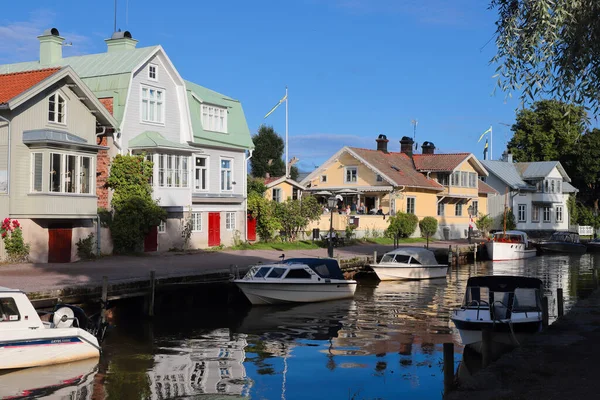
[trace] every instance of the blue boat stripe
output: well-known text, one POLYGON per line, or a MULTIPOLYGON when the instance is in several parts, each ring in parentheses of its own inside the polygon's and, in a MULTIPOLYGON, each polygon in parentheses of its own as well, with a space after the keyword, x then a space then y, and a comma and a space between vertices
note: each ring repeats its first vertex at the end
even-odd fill
POLYGON ((35 346, 36 345, 53 345, 60 344, 77 343, 82 341, 77 337, 64 337, 62 338, 42 339, 38 339, 14 341, 4 341, 0 342, 0 348, 7 347, 35 346))

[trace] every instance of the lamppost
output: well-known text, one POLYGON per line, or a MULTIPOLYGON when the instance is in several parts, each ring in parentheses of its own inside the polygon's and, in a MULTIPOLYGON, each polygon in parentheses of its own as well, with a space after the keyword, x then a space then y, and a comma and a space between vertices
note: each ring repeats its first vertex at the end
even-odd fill
POLYGON ((333 253, 333 212, 334 208, 337 204, 338 198, 337 200, 337 196, 336 196, 331 195, 327 200, 330 213, 330 227, 328 237, 328 257, 333 258, 334 254, 333 253))
POLYGON ((472 222, 473 205, 470 205, 468 208, 469 221, 468 232, 468 243, 470 244, 472 243, 472 239, 471 238, 473 229, 472 222))

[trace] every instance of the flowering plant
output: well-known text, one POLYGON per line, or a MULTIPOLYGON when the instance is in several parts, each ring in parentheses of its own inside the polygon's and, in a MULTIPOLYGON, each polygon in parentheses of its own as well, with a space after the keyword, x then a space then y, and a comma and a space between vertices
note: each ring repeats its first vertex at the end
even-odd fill
POLYGON ((4 218, 0 227, 0 232, 9 261, 14 262, 26 262, 30 251, 30 245, 25 243, 23 237, 22 228, 18 220, 12 220, 9 218, 4 218))

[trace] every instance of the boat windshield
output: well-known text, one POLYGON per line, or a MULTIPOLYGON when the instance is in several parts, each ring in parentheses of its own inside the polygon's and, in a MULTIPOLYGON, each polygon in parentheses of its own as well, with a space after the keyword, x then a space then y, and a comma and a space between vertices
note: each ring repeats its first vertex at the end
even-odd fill
POLYGON ((528 288, 516 288, 514 294, 513 311, 538 311, 542 309, 539 293, 538 289, 528 288))
POLYGON ((394 262, 394 254, 385 254, 382 258, 380 262, 383 263, 389 263, 394 262))
POLYGON ((271 268, 272 267, 254 267, 252 271, 247 275, 250 275, 252 277, 265 277, 271 268))
POLYGON ((464 307, 470 307, 489 306, 489 301, 490 295, 488 287, 468 287, 465 296, 463 304, 464 307))
POLYGON ((0 298, 0 322, 7 321, 16 321, 20 320, 20 316, 15 300, 11 297, 7 297, 5 298, 0 298))

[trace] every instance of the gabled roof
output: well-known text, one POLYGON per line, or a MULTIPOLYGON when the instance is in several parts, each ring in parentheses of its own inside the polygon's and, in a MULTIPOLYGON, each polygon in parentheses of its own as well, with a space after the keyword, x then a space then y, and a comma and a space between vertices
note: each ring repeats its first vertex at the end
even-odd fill
POLYGON ((563 182, 562 189, 563 193, 575 193, 579 192, 579 190, 567 182, 563 182))
POLYGON ((499 194, 499 192, 495 189, 486 183, 479 179, 478 180, 478 193, 481 194, 488 194, 486 195, 495 194, 499 194))
POLYGON ((413 157, 414 164, 416 169, 421 172, 452 172, 458 169, 464 162, 472 162, 480 174, 487 176, 487 172, 485 169, 472 153, 448 153, 446 154, 414 154, 413 157))
POLYGON ((60 70, 60 68, 48 68, 39 70, 23 72, 19 72, 0 75, 0 104, 8 103, 12 99, 21 94, 53 74, 60 70))
POLYGON ((264 182, 267 188, 271 188, 276 186, 283 182, 285 182, 299 189, 300 189, 304 190, 305 188, 297 182, 284 176, 280 176, 282 177, 275 177, 265 178, 265 182, 264 182))
POLYGON ((514 190, 535 190, 535 187, 528 184, 522 179, 518 170, 515 164, 503 161, 491 160, 483 160, 481 162, 489 172, 493 174, 507 185, 514 190))
POLYGON ((549 175, 554 168, 556 167, 565 180, 565 181, 570 182, 571 180, 564 169, 559 161, 539 161, 537 162, 523 162, 515 163, 516 167, 523 178, 524 179, 528 179, 543 178, 549 175))

